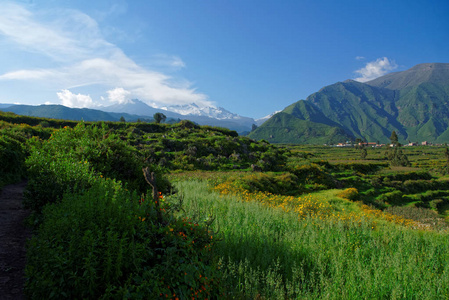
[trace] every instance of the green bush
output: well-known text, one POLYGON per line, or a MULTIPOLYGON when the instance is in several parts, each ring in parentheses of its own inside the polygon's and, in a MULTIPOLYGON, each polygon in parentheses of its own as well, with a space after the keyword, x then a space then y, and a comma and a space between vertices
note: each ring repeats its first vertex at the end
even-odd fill
POLYGON ((337 195, 339 197, 350 200, 357 200, 357 199, 359 195, 358 190, 355 188, 348 188, 344 190, 337 195))
POLYGON ((299 184, 298 179, 294 174, 288 173, 283 174, 269 173, 260 173, 258 172, 238 178, 231 179, 233 186, 244 189, 252 193, 255 192, 268 192, 274 194, 293 195, 300 194, 303 190, 302 186, 299 184))
POLYGON ((16 182, 20 180, 24 177, 26 172, 25 165, 26 150, 23 143, 23 139, 19 136, 12 134, 8 134, 3 131, 0 137, 0 187, 5 184, 16 182))
POLYGON ((382 203, 395 204, 401 204, 403 200, 403 193, 400 191, 396 191, 398 190, 386 193, 385 193, 376 198, 376 199, 382 203))
MULTIPOLYGON (((34 138, 29 141, 31 153, 26 162, 29 173, 29 183, 25 194, 26 198, 25 205, 30 208, 39 212, 45 204, 59 201, 65 192, 81 192, 89 188, 95 174, 123 181, 130 190, 137 190, 141 193, 146 191, 149 187, 145 181, 141 169, 146 166, 143 155, 139 154, 136 149, 129 145, 111 132, 105 124, 100 127, 90 126, 80 123, 75 128, 66 127, 57 131, 46 142, 34 138)), ((151 166, 151 170, 156 172, 159 191, 166 192, 171 189, 169 182, 163 178, 159 167, 151 166)))
POLYGON ((152 198, 140 196, 135 192, 126 191, 120 183, 111 180, 97 177, 89 190, 83 194, 71 193, 66 194, 60 203, 48 205, 43 209, 43 222, 29 243, 27 253, 28 263, 26 269, 26 295, 32 299, 109 299, 113 298, 154 299, 167 295, 183 299, 190 298, 200 291, 205 295, 213 292, 213 279, 218 276, 212 261, 213 234, 206 227, 188 219, 177 219, 172 214, 174 204, 161 199, 161 221, 156 216, 156 207, 152 198))
POLYGON ((324 167, 314 163, 298 166, 291 168, 290 172, 297 176, 300 183, 307 184, 315 184, 315 183, 324 185, 330 188, 336 187, 337 181, 333 176, 329 174, 327 169, 324 168, 324 167))

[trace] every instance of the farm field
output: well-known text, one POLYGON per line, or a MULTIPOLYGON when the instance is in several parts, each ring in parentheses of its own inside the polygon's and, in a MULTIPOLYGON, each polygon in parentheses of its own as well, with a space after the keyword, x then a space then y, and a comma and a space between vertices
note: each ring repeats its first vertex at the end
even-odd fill
POLYGON ((0 112, 0 147, 1 169, 0 187, 27 178, 28 182, 24 204, 34 212, 28 222, 35 232, 27 247, 26 296, 31 299, 87 298, 92 299, 165 299, 447 299, 449 295, 449 185, 447 148, 430 146, 364 149, 317 146, 271 145, 263 141, 256 142, 226 129, 195 125, 187 120, 176 124, 134 123, 81 123, 24 117, 0 112), (145 179, 142 168, 149 170, 145 179))

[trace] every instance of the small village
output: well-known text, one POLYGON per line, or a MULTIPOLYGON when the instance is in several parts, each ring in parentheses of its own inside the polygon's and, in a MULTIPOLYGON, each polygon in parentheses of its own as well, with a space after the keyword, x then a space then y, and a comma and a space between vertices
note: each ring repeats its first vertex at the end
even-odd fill
MULTIPOLYGON (((336 147, 366 147, 379 148, 388 146, 390 147, 394 147, 394 144, 382 144, 375 142, 356 142, 346 141, 346 142, 333 145, 329 146, 336 147)), ((416 142, 410 142, 401 146, 407 147, 424 146, 443 146, 446 144, 436 144, 426 141, 424 141, 420 143, 416 142)))

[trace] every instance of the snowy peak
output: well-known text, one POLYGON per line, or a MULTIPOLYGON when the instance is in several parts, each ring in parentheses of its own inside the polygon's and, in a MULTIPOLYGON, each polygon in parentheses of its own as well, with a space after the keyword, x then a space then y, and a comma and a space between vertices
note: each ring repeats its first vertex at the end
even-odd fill
POLYGON ((170 106, 166 107, 162 107, 162 109, 180 114, 186 116, 202 116, 216 119, 221 120, 234 120, 244 118, 236 114, 232 113, 225 109, 221 107, 215 108, 217 107, 200 107, 194 103, 190 103, 192 104, 170 106))

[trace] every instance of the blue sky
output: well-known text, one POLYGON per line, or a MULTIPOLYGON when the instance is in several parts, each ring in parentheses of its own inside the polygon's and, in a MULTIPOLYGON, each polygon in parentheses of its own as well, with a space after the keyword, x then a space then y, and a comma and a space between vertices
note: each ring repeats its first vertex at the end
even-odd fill
POLYGON ((205 106, 219 106, 244 116, 259 118, 290 105, 327 85, 348 79, 366 81, 390 72, 405 70, 419 63, 442 62, 449 63, 449 1, 367 1, 361 0, 347 1, 229 0, 225 1, 199 0, 150 0, 108 1, 62 0, 0 1, 0 103, 14 103, 31 104, 55 103, 75 107, 89 107, 96 108, 137 98, 156 107, 193 103, 205 106))

